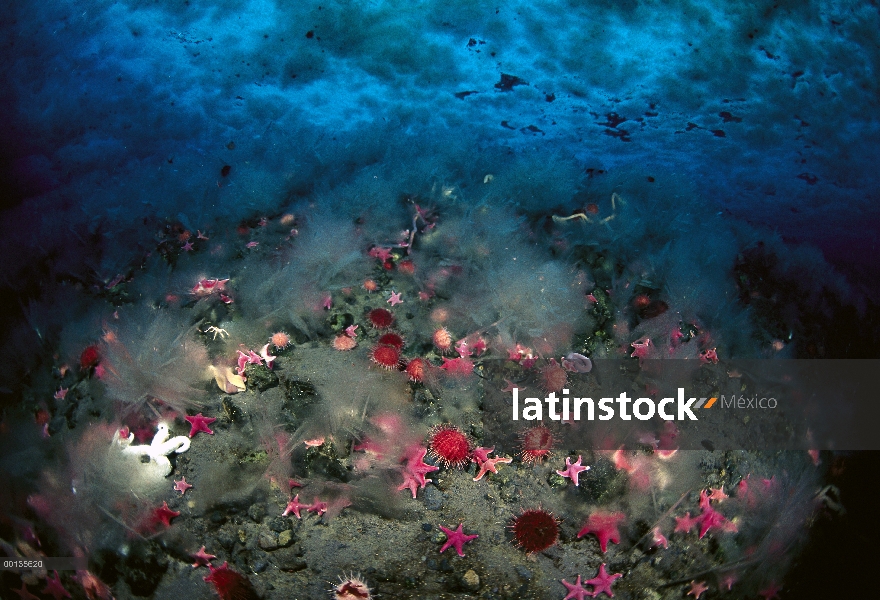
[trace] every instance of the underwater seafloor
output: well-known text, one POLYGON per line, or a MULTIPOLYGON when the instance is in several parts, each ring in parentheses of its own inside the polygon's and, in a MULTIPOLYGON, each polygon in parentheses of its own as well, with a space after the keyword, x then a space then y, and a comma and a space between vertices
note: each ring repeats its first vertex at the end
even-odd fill
POLYGON ((2 575, 4 587, 20 597, 129 598, 505 598, 781 598, 830 596, 859 578, 859 528, 869 529, 851 483, 866 461, 863 455, 821 451, 762 449, 753 432, 761 416, 734 417, 717 433, 741 445, 723 451, 705 438, 698 448, 678 448, 689 423, 653 421, 613 428, 586 422, 514 423, 510 418, 512 390, 540 397, 569 388, 589 394, 604 369, 619 370, 633 394, 655 394, 640 373, 653 358, 683 361, 698 388, 716 396, 732 385, 748 398, 755 382, 726 365, 731 358, 781 359, 871 355, 853 347, 877 306, 852 303, 845 281, 811 249, 795 248, 717 213, 681 212, 674 196, 645 198, 584 186, 574 209, 521 210, 504 200, 512 189, 491 173, 456 185, 428 178, 418 190, 380 189, 369 169, 358 182, 238 223, 217 222, 196 230, 174 218, 147 222, 153 239, 101 279, 96 270, 68 271, 27 308, 24 329, 40 337, 42 356, 23 382, 20 402, 4 411, 4 547, 10 556, 87 556, 88 571, 2 575), (468 538, 447 537, 461 524, 468 538))

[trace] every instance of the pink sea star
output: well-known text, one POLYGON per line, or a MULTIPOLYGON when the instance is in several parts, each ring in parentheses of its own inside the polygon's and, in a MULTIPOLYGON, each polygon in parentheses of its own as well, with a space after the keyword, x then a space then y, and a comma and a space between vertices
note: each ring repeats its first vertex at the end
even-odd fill
POLYGON ((185 420, 191 424, 191 430, 188 436, 191 438, 199 432, 204 432, 212 435, 215 433, 207 426, 217 420, 216 418, 210 417, 204 417, 200 412, 198 415, 190 416, 185 416, 185 420))
POLYGON ((39 598, 31 593, 27 588, 26 584, 23 580, 20 590, 11 590, 15 593, 23 600, 39 600, 39 598))
POLYGON ((454 547, 459 556, 464 556, 462 548, 464 544, 469 542, 479 537, 479 535, 468 535, 463 533, 463 523, 460 523, 456 530, 452 530, 442 526, 443 525, 438 525, 441 530, 446 534, 447 540, 441 548, 439 553, 442 553, 450 547, 454 547))
POLYGON ((474 363, 470 360, 462 357, 451 359, 443 356, 443 364, 439 367, 451 374, 468 375, 472 373, 474 368, 474 363))
POLYGON ((179 491, 183 496, 187 490, 193 487, 192 485, 186 482, 185 477, 182 477, 182 479, 174 482, 175 484, 173 487, 174 490, 179 491))
POLYGON ((167 506, 167 501, 163 501, 163 505, 153 510, 151 519, 154 524, 162 523, 166 527, 171 527, 171 520, 181 514, 179 511, 174 511, 167 506))
POLYGON ((576 581, 574 584, 569 583, 564 579, 560 582, 567 588, 568 592, 563 600, 584 600, 585 597, 593 595, 581 585, 581 577, 578 573, 576 581))
POLYGON ((676 523, 674 530, 674 532, 678 532, 689 533, 693 527, 700 522, 700 517, 691 517, 690 512, 687 512, 683 517, 675 517, 676 523))
POLYGON ((416 498, 418 488, 424 489, 426 482, 425 474, 439 470, 439 467, 426 464, 423 460, 427 453, 427 449, 418 445, 414 445, 409 448, 404 456, 406 463, 402 468, 402 473, 404 481, 396 490, 410 489, 413 498, 416 498))
POLYGON ((601 511, 597 511, 592 513, 583 527, 577 534, 578 539, 589 533, 595 534, 599 541, 600 547, 603 553, 607 551, 607 543, 610 541, 618 545, 620 539, 620 535, 618 525, 626 517, 622 512, 608 513, 601 511))
POLYGON ((614 581, 623 575, 619 573, 609 575, 605 569, 605 563, 600 565, 597 576, 592 579, 585 581, 586 584, 593 586, 593 591, 591 596, 594 597, 601 593, 605 593, 610 597, 614 596, 611 588, 614 581))
POLYGON ((512 462, 512 458, 498 457, 489 459, 488 454, 494 452, 494 445, 491 448, 479 447, 474 450, 471 460, 479 465, 479 474, 472 481, 478 481, 489 472, 497 473, 497 469, 496 465, 499 463, 508 464, 512 462))
POLYGON ((656 526, 652 531, 652 547, 658 547, 662 546, 664 549, 668 548, 668 540, 663 534, 659 526, 656 526))
POLYGON ((204 545, 202 545, 198 552, 190 555, 195 561, 192 565, 193 568, 196 568, 200 566, 209 566, 212 559, 216 558, 216 556, 207 553, 204 545))
POLYGON ((71 598, 71 595, 62 585, 57 571, 53 571, 54 577, 46 576, 46 585, 41 592, 45 595, 51 595, 55 600, 59 600, 62 598, 71 598))
POLYGON ((400 296, 403 294, 392 291, 387 301, 391 306, 395 306, 404 303, 400 296))
POLYGON ((686 595, 694 595, 695 599, 699 599, 702 594, 709 589, 704 581, 697 582, 695 581, 691 581, 691 588, 686 595))
POLYGON ((294 499, 289 502, 281 516, 288 516, 292 512, 298 519, 302 519, 300 512, 303 508, 310 509, 311 505, 305 504, 299 502, 299 493, 294 498, 294 499))
POLYGON ((566 457, 565 461, 566 465, 566 469, 562 470, 557 470, 556 473, 561 476, 566 478, 570 478, 576 487, 579 487, 579 473, 589 470, 590 466, 581 466, 582 456, 579 455, 577 460, 573 465, 570 460, 570 457, 566 457))

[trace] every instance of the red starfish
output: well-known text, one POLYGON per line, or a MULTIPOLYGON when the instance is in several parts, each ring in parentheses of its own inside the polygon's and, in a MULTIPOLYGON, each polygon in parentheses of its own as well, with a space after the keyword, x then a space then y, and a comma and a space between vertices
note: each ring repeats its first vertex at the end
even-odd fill
POLYGON ((510 379, 504 379, 507 385, 499 391, 510 393, 512 393, 515 389, 519 389, 520 391, 524 391, 529 388, 525 386, 519 385, 515 385, 510 379))
POLYGON ((620 534, 618 528, 618 524, 626 518, 622 512, 608 513, 602 511, 598 511, 591 514, 584 526, 577 534, 578 539, 589 533, 595 534, 599 541, 602 552, 606 552, 608 540, 618 545, 620 539, 620 534))
POLYGON ((189 555, 197 561, 191 565, 195 568, 201 566, 210 566, 210 561, 217 557, 207 553, 204 545, 203 545, 196 554, 189 555))
POLYGON ((579 455, 577 460, 573 465, 570 460, 570 457, 566 457, 565 461, 566 465, 566 469, 562 470, 557 470, 556 473, 561 476, 566 478, 570 478, 577 488, 579 485, 579 473, 590 469, 590 466, 581 466, 582 456, 579 455))
POLYGON ((438 525, 441 530, 446 534, 447 540, 441 548, 439 553, 442 553, 450 547, 454 547, 456 550, 459 556, 464 556, 462 549, 463 545, 479 537, 479 535, 468 535, 463 533, 463 523, 460 523, 456 530, 447 529, 441 525, 438 525))
POLYGON ((778 598, 778 593, 783 589, 779 585, 772 581, 767 587, 757 593, 762 596, 763 596, 765 600, 772 600, 778 598))
POLYGON ((306 508, 310 512, 314 512, 320 516, 327 512, 328 504, 329 503, 318 500, 316 497, 311 504, 306 508))
POLYGON ((51 595, 55 600, 59 600, 62 598, 70 598, 71 595, 62 585, 57 571, 53 571, 54 577, 46 576, 46 585, 41 592, 45 595, 51 595))
POLYGON ((668 539, 663 535, 661 530, 659 526, 653 529, 652 534, 652 547, 657 547, 661 546, 665 549, 668 548, 668 539))
POLYGON ((719 588, 724 587, 729 591, 732 587, 732 586, 738 579, 735 573, 727 573, 720 578, 719 588))
POLYGON ((703 582, 691 581, 691 588, 686 595, 694 595, 695 599, 699 599, 704 592, 708 590, 708 586, 703 582))
POLYGON ((387 248, 376 246, 369 251, 369 256, 376 258, 384 262, 391 259, 391 252, 389 248, 387 248))
POLYGON ((439 470, 439 467, 426 464, 423 460, 427 453, 427 449, 417 445, 409 447, 405 456, 407 463, 402 470, 404 481, 397 489, 399 491, 407 488, 410 489, 413 498, 416 498, 417 488, 424 489, 426 483, 425 474, 439 470))
POLYGON ((173 487, 174 490, 181 492, 181 495, 184 495, 187 490, 193 487, 193 486, 185 481, 185 477, 181 477, 183 478, 179 481, 174 481, 175 485, 173 487))
POLYGON ((674 532, 680 532, 689 533, 694 526, 700 522, 700 518, 696 517, 692 518, 689 511, 685 516, 679 517, 675 517, 676 523, 674 530, 674 532))
POLYGON ((584 582, 594 587, 591 597, 596 597, 599 593, 606 593, 609 597, 613 597, 614 595, 611 588, 614 581, 618 578, 622 577, 622 573, 608 575, 605 569, 605 563, 600 565, 600 566, 597 576, 584 582))
POLYGON ((18 590, 11 590, 15 593, 23 600, 39 600, 39 598, 31 593, 27 588, 26 583, 22 582, 22 587, 18 590))
POLYGON ((573 584, 569 583, 564 579, 560 582, 567 588, 568 592, 563 600, 584 600, 585 596, 592 596, 592 594, 585 589, 581 584, 581 576, 577 575, 576 582, 573 584))
POLYGON ((720 502, 730 497, 724 492, 723 485, 719 488, 710 488, 710 492, 708 495, 709 500, 720 502))
POLYGON ((440 368, 445 370, 451 374, 456 374, 467 375, 473 373, 474 363, 466 358, 461 357, 452 359, 446 357, 442 357, 443 363, 440 368))
POLYGON ((496 463, 508 464, 512 462, 512 458, 488 458, 488 454, 494 452, 494 446, 490 448, 481 447, 474 449, 473 454, 472 461, 477 463, 480 469, 477 477, 473 478, 473 481, 478 481, 489 472, 497 473, 496 463))
POLYGON ((699 504, 702 510, 701 514, 699 518, 700 524, 700 536, 701 540, 709 530, 714 527, 729 532, 737 532, 736 524, 727 520, 723 515, 710 506, 710 499, 705 491, 701 491, 699 504))
POLYGON ((182 513, 174 511, 168 507, 167 502, 163 502, 162 507, 155 509, 152 516, 153 523, 162 523, 167 527, 171 527, 171 520, 182 513))
POLYGON ((198 415, 190 416, 185 416, 185 420, 191 424, 191 430, 188 436, 191 438, 199 432, 204 432, 212 435, 215 433, 207 426, 217 420, 216 418, 208 417, 204 417, 200 412, 198 415))
POLYGON ((285 510, 282 514, 282 516, 288 516, 292 511, 298 519, 302 519, 301 518, 300 510, 304 508, 309 509, 310 505, 304 504, 299 502, 299 495, 297 494, 294 499, 289 502, 285 510))
POLYGON ((386 301, 392 306, 403 303, 401 296, 403 294, 392 291, 389 298, 386 301))

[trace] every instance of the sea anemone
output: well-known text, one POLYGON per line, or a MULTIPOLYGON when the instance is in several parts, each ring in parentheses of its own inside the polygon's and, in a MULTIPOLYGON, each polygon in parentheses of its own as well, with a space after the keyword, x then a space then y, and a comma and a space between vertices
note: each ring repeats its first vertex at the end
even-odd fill
POLYGON ((411 381, 417 382, 421 382, 424 380, 425 374, 426 361, 421 358, 414 358, 405 366, 405 373, 409 376, 411 381))
POLYGON ((443 353, 448 353, 452 350, 453 344, 453 340, 449 331, 444 327, 440 327, 433 332, 432 339, 435 347, 443 353))
POLYGON ((334 338, 332 344, 334 349, 341 351, 347 351, 352 349, 357 346, 357 342, 355 339, 345 335, 339 335, 334 338))
POLYGON ((371 600, 371 590, 361 578, 360 574, 357 575, 351 574, 345 577, 340 577, 340 583, 330 590, 331 596, 334 600, 371 600))
POLYGON ((278 350, 282 350, 291 344, 291 340, 289 335, 285 331, 280 331, 272 334, 270 341, 274 348, 278 350))
POLYGON ((540 382, 542 389, 546 392, 560 392, 566 385, 568 381, 568 376, 566 370, 559 365, 555 359, 551 359, 549 363, 540 370, 540 382))
POLYGON ((256 600, 258 597, 249 580, 243 575, 228 568, 228 563, 224 563, 221 567, 217 568, 209 564, 210 574, 202 579, 205 581, 213 584, 216 591, 221 600, 256 600))

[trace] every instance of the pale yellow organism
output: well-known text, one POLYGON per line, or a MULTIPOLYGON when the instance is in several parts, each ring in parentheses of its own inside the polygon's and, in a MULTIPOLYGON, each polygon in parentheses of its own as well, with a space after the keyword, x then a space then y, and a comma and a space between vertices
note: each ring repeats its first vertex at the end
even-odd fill
POLYGON ((220 335, 221 340, 229 336, 229 332, 224 329, 214 326, 210 326, 202 333, 206 334, 211 333, 213 334, 213 340, 217 340, 217 335, 220 335))
POLYGON ((612 214, 602 219, 595 221, 588 217, 586 213, 577 213, 567 217, 562 217, 555 215, 552 216, 553 222, 560 223, 576 219, 580 219, 591 224, 595 223, 604 224, 612 220, 616 217, 616 206, 618 202, 624 205, 624 202, 620 196, 615 192, 611 196, 612 214))
POLYGON ((226 393, 233 394, 246 390, 245 381, 243 377, 233 372, 232 368, 227 366, 226 367, 218 368, 213 365, 209 365, 208 369, 220 389, 226 393))

